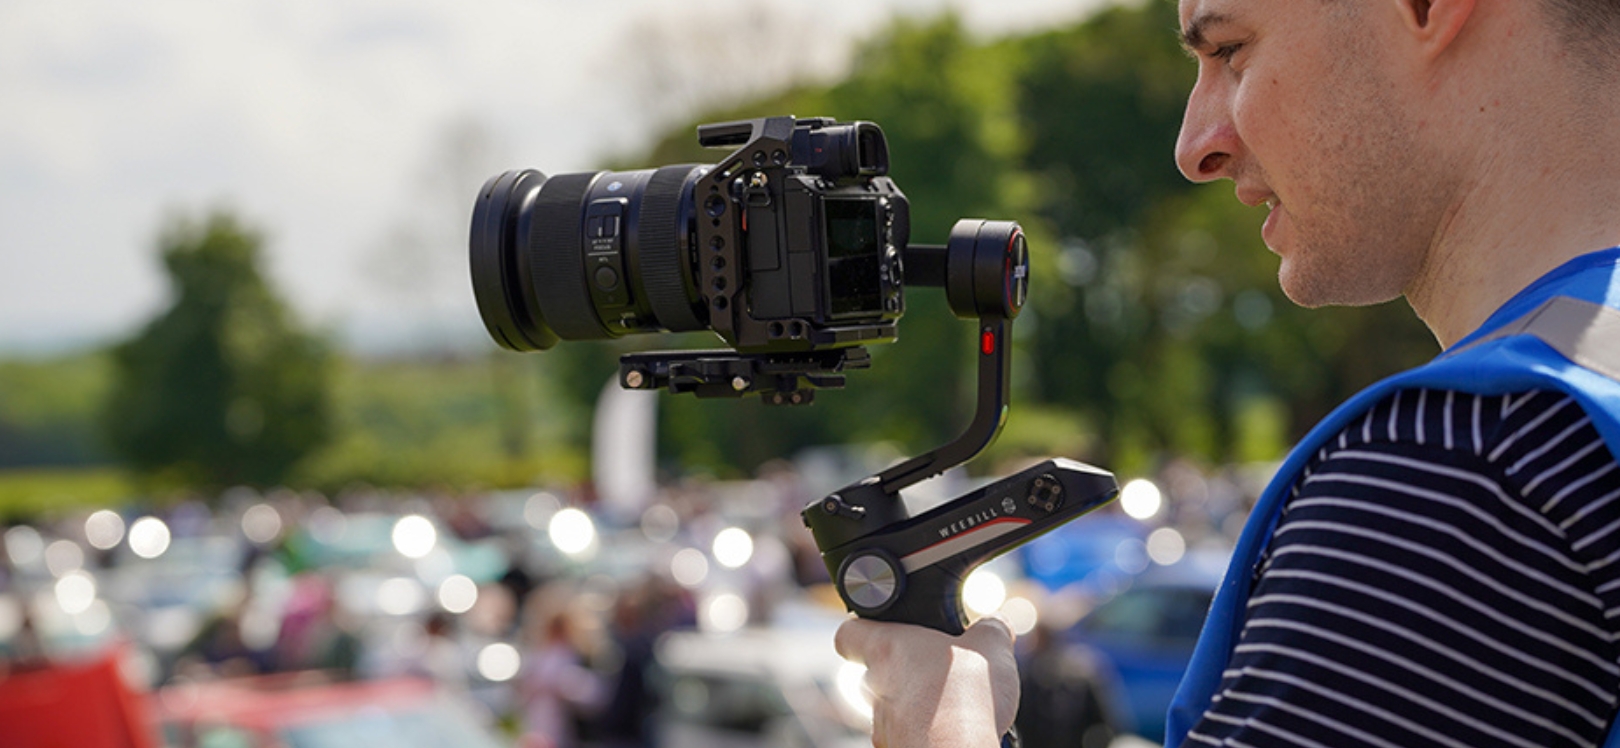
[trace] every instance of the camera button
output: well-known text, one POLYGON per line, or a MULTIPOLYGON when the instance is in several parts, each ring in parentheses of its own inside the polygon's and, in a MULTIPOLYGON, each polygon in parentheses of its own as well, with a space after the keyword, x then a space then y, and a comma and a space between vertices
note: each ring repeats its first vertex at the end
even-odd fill
POLYGON ((603 290, 611 290, 617 286, 619 280, 617 272, 611 267, 603 266, 597 269, 594 275, 594 279, 597 286, 603 290))

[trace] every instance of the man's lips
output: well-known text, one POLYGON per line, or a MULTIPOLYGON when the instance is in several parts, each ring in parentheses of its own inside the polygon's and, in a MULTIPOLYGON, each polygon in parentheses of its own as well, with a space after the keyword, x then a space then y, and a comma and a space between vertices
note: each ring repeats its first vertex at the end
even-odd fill
POLYGON ((1251 207, 1257 207, 1263 204, 1274 209, 1281 202, 1275 194, 1263 189, 1256 189, 1238 188, 1237 197, 1241 203, 1251 207))
POLYGON ((1278 246, 1274 243, 1274 236, 1282 213, 1276 209, 1280 206, 1280 202, 1274 195, 1268 197, 1261 202, 1269 207, 1269 212, 1261 231, 1262 239, 1269 249, 1276 251, 1278 246))

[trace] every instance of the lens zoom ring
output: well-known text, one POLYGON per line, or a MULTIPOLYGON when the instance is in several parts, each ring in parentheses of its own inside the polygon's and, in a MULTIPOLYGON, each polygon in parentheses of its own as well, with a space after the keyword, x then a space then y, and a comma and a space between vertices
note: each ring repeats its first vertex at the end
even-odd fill
POLYGON ((701 330, 707 327, 694 310, 694 292, 688 292, 689 258, 682 252, 681 235, 687 230, 681 219, 680 208, 685 192, 687 178, 695 167, 683 165, 660 168, 650 177, 641 207, 638 234, 641 267, 646 295, 650 308, 661 326, 675 332, 701 330))
POLYGON ((535 219, 530 238, 531 267, 535 269, 534 281, 536 294, 544 317, 560 338, 573 340, 601 339, 612 337, 597 315, 585 280, 585 260, 582 238, 584 233, 582 202, 585 193, 596 173, 556 175, 545 183, 535 203, 535 219))

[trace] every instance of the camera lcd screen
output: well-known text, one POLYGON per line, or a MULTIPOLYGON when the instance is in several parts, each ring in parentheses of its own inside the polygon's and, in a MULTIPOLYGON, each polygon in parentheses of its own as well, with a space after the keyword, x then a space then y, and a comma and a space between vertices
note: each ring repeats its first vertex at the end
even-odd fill
POLYGON ((830 314, 835 317, 863 316, 882 314, 881 258, 882 242, 879 230, 878 202, 874 200, 828 198, 823 203, 826 233, 826 273, 830 314))

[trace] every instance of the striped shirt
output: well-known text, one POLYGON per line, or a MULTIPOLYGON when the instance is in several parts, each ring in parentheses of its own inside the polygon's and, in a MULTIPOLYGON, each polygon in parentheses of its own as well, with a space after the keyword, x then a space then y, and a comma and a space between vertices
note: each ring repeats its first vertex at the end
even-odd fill
POLYGON ((1598 746, 1609 729, 1620 693, 1620 470, 1580 405, 1561 392, 1539 391, 1502 396, 1477 396, 1442 390, 1405 390, 1376 405, 1315 455, 1285 506, 1269 548, 1258 566, 1243 630, 1214 702, 1190 734, 1185 746, 1451 746, 1455 748, 1598 746))

